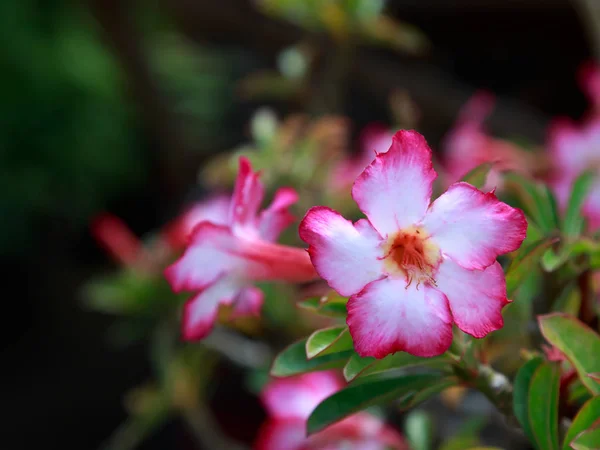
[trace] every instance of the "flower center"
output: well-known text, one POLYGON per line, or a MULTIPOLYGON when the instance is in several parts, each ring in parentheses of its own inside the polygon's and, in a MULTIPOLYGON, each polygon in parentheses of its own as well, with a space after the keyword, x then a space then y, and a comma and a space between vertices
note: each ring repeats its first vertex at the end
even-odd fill
POLYGON ((397 277, 404 277, 406 281, 406 287, 410 286, 414 279, 417 283, 417 288, 422 283, 428 283, 436 286, 434 276, 441 258, 439 249, 429 238, 429 236, 423 228, 419 227, 410 227, 412 228, 402 230, 390 236, 383 246, 384 256, 381 258, 384 260, 385 268, 390 276, 397 277))

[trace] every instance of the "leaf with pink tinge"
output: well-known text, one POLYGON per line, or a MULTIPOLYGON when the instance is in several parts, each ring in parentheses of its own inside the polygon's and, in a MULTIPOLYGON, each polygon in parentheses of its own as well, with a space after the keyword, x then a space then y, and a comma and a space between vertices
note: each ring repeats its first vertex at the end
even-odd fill
POLYGON ((600 336, 586 325, 575 318, 564 314, 556 313, 538 317, 541 331, 543 335, 549 343, 560 350, 566 356, 576 369, 583 384, 587 387, 589 391, 595 395, 600 394, 600 384, 587 374, 600 372, 600 336))
POLYGON ((580 433, 591 427, 600 415, 600 395, 587 401, 581 408, 573 420, 571 426, 570 426, 564 439, 562 450, 568 450, 571 448, 570 444, 580 433))

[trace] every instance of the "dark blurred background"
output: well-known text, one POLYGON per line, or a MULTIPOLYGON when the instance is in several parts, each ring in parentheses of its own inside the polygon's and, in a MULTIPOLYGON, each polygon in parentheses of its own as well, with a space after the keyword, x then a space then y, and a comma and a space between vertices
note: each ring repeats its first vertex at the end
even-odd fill
MULTIPOLYGON (((198 194, 197 171, 212 154, 230 149, 248 140, 248 120, 261 102, 239 96, 239 81, 255 71, 274 68, 278 52, 303 38, 306 31, 275 18, 264 16, 247 0, 179 0, 136 2, 121 0, 93 0, 74 2, 55 0, 5 0, 0 3, 0 175, 0 253, 4 277, 2 344, 3 405, 9 418, 3 424, 1 448, 27 448, 41 438, 46 448, 96 448, 125 417, 121 396, 130 387, 148 378, 150 368, 143 344, 117 351, 106 343, 106 330, 112 318, 83 309, 80 302, 81 286, 92 275, 115 267, 89 234, 89 222, 96 213, 105 209, 121 217, 140 236, 166 223, 185 201, 198 194)), ((432 43, 428 54, 406 57, 393 51, 364 45, 358 47, 336 112, 350 116, 353 133, 372 120, 391 123, 386 98, 393 89, 406 89, 421 110, 421 128, 434 148, 452 125, 458 109, 477 88, 487 88, 498 95, 499 104, 488 126, 497 135, 515 135, 534 144, 543 144, 548 120, 555 115, 581 116, 587 104, 575 81, 579 65, 594 56, 594 37, 580 1, 560 0, 390 0, 386 13, 420 28, 432 43)), ((256 423, 234 424, 238 434, 249 439, 261 419, 261 407, 239 387, 240 380, 230 373, 216 388, 213 405, 222 421, 235 421, 226 407, 241 403, 256 423)), ((142 448, 196 448, 175 422, 146 442, 142 448)), ((293 110, 288 103, 270 102, 282 115, 293 110)), ((323 58, 336 49, 323 35, 323 58)), ((319 73, 310 81, 319 88, 319 73)))

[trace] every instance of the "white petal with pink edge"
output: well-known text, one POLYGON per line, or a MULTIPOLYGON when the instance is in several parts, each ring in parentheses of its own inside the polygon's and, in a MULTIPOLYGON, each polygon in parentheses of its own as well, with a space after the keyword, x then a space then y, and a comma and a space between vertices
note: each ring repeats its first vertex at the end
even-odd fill
POLYGON ((261 289, 253 286, 249 286, 244 288, 243 288, 235 300, 234 307, 230 317, 233 319, 238 317, 247 316, 259 316, 263 304, 264 294, 261 289))
POLYGON ((182 334, 184 340, 199 340, 205 337, 211 332, 218 313, 218 308, 220 304, 231 304, 231 303, 243 285, 237 280, 224 276, 185 303, 184 307, 182 322, 182 334))
POLYGON ((368 283, 382 276, 382 263, 379 258, 382 252, 380 248, 381 238, 367 220, 360 220, 355 224, 347 220, 335 211, 327 207, 319 206, 310 209, 301 223, 299 230, 300 237, 309 245, 309 252, 312 262, 320 276, 324 278, 330 286, 342 295, 351 295, 358 292, 368 283))
POLYGON ((499 255, 516 250, 525 238, 527 226, 527 222, 522 211, 499 201, 492 192, 484 193, 464 182, 452 184, 433 204, 423 220, 423 226, 444 255, 449 257, 466 269, 482 269, 492 264, 499 255))
POLYGON ((191 244, 181 258, 174 263, 165 270, 165 276, 175 292, 190 291, 201 289, 214 281, 220 276, 236 269, 244 263, 242 259, 229 253, 235 243, 235 239, 232 235, 230 229, 224 226, 213 224, 209 222, 202 222, 194 230, 191 237, 191 244))
POLYGON ((445 352, 452 342, 452 318, 445 295, 428 285, 422 285, 417 288, 416 282, 407 286, 404 279, 385 278, 371 283, 360 293, 351 297, 347 305, 348 313, 347 321, 357 353, 363 357, 370 356, 381 358, 398 351, 405 351, 416 356, 427 357, 439 355, 445 352))
POLYGON ((437 175, 432 165, 431 151, 424 137, 415 131, 402 131, 395 133, 390 150, 386 153, 379 154, 357 179, 354 184, 352 191, 352 196, 360 208, 383 237, 400 229, 410 226, 422 219, 428 207, 432 191, 432 185, 437 175))
POLYGON ((296 218, 287 210, 292 204, 296 203, 299 197, 296 191, 291 188, 284 187, 279 189, 275 194, 273 201, 269 207, 260 213, 259 220, 259 233, 262 239, 272 242, 276 240, 282 231, 290 225, 296 218))
POLYGON ((268 384, 261 394, 261 399, 271 417, 282 418, 298 418, 307 419, 319 403, 342 388, 344 384, 338 375, 330 371, 314 372, 291 377, 275 379, 268 384))
POLYGON ((436 277, 437 288, 446 295, 454 321, 461 330, 477 338, 481 338, 493 331, 500 329, 503 325, 502 308, 509 303, 506 297, 506 285, 504 273, 499 263, 495 262, 484 270, 466 270, 448 258, 440 264, 436 277))

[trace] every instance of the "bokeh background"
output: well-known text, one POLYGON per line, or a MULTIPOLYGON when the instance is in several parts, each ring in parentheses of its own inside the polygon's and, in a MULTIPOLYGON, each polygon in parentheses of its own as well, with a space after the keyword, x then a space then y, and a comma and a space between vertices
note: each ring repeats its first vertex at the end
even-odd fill
MULTIPOLYGON (((82 307, 82 285, 94 275, 113 270, 115 265, 90 235, 89 224, 99 211, 108 211, 122 218, 140 236, 167 223, 185 203, 204 194, 198 171, 210 157, 248 142, 250 119, 257 108, 268 105, 281 116, 306 108, 302 96, 291 100, 275 89, 264 97, 254 93, 266 89, 251 77, 280 69, 282 51, 302 41, 318 43, 319 51, 306 83, 321 101, 308 107, 314 113, 336 113, 349 117, 353 137, 370 121, 393 123, 389 100, 392 92, 406 93, 419 109, 419 127, 435 150, 452 125, 459 109, 478 88, 495 92, 498 104, 487 125, 492 133, 540 146, 545 142, 548 122, 554 116, 580 117, 587 103, 576 82, 579 65, 600 53, 599 11, 592 0, 388 0, 384 13, 417 28, 429 42, 425 50, 411 51, 359 41, 349 50, 322 30, 261 12, 255 3, 247 0, 157 0, 142 2, 119 0, 5 0, 0 3, 0 202, 0 254, 4 278, 2 342, 2 400, 6 414, 0 439, 2 448, 25 448, 42 438, 46 448, 97 448, 124 419, 123 392, 149 377, 150 365, 144 342, 117 348, 109 344, 112 318, 82 307), (342 59, 333 70, 330 62, 342 59)), ((256 399, 243 388, 241 375, 227 366, 214 386, 211 404, 220 422, 242 439, 251 440, 264 414, 256 399)), ((198 447, 175 419, 139 448, 193 449, 198 447)))

